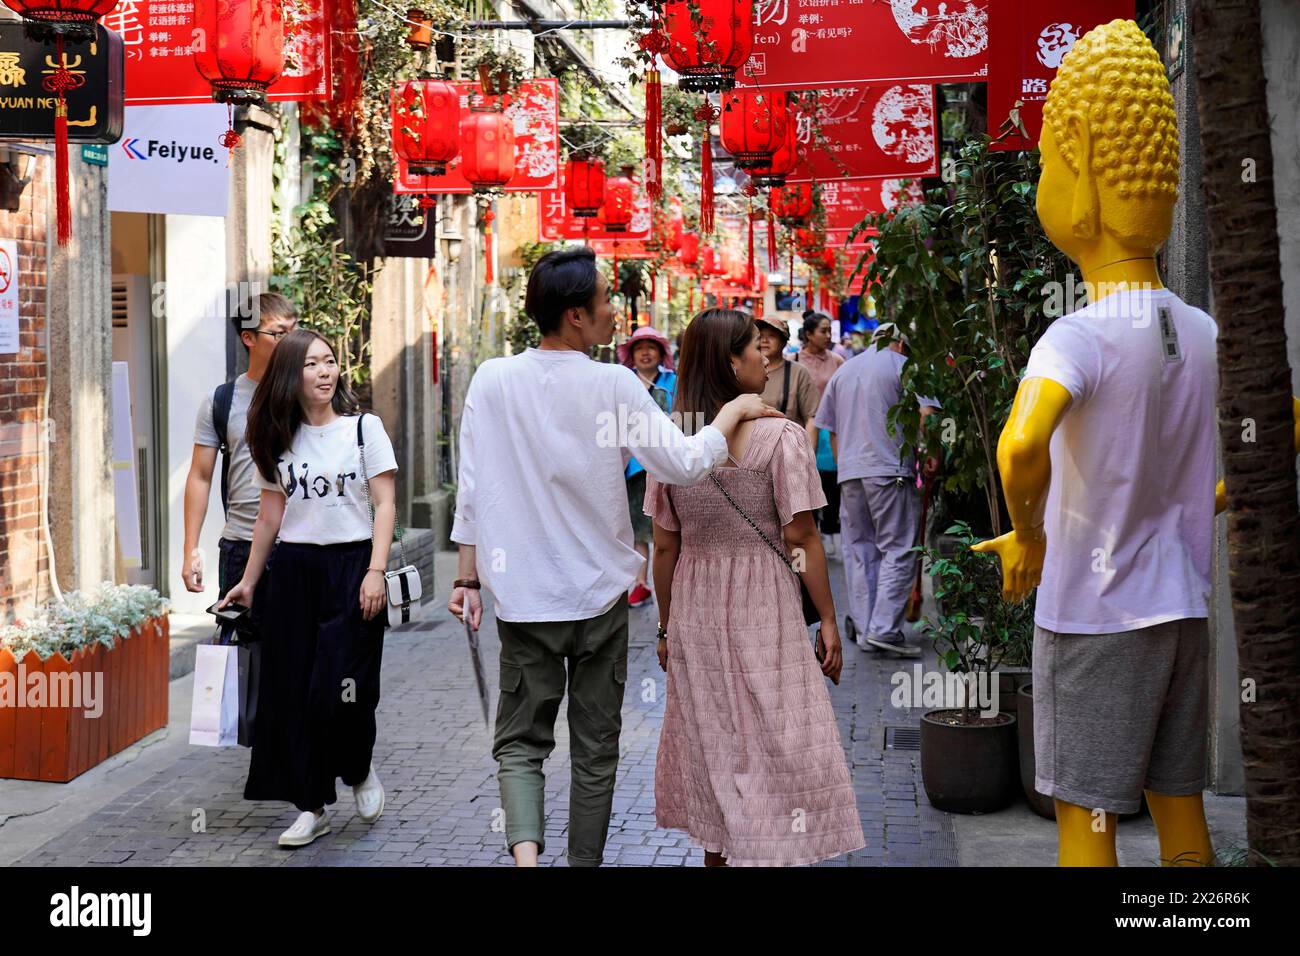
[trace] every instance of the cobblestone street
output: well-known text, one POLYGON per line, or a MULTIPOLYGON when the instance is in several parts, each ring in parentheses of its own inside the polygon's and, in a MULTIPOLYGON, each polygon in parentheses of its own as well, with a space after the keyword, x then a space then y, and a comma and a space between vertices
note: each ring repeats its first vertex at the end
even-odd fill
MULTIPOLYGON (((386 813, 373 827, 356 818, 351 792, 340 783, 339 801, 332 809, 333 833, 296 852, 278 849, 274 839, 295 817, 291 807, 247 802, 241 796, 249 755, 245 749, 186 748, 182 756, 18 861, 21 865, 509 865, 502 833, 492 830, 499 799, 489 735, 483 725, 462 627, 438 607, 422 627, 390 634, 386 642, 375 766, 388 791, 386 813)), ((884 726, 915 725, 920 714, 889 708, 890 673, 913 665, 848 647, 841 685, 830 689, 856 790, 867 847, 822 865, 957 865, 951 819, 928 806, 921 788, 918 752, 884 750, 884 726)), ((605 865, 701 866, 703 853, 684 834, 655 828, 653 772, 663 707, 663 682, 654 651, 655 609, 652 605, 630 611, 631 632, 619 775, 605 865)), ((569 771, 567 733, 562 708, 555 752, 547 764, 547 845, 541 864, 564 865, 569 771)), ((495 706, 498 646, 494 621, 487 615, 482 633, 484 659, 495 706)), ((188 734, 188 714, 173 710, 169 734, 188 734)), ((844 607, 842 569, 832 564, 837 607, 844 607)))

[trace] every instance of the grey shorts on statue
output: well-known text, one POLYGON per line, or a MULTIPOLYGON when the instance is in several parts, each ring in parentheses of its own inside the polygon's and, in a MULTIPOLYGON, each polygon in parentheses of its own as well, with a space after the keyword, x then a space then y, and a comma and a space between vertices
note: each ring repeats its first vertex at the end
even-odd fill
POLYGON ((1120 814, 1137 812, 1143 789, 1175 797, 1198 794, 1206 787, 1208 634, 1206 618, 1171 621, 1135 631, 1106 634, 1059 634, 1036 626, 1033 647, 1033 708, 1036 788, 1040 793, 1086 808, 1120 814))

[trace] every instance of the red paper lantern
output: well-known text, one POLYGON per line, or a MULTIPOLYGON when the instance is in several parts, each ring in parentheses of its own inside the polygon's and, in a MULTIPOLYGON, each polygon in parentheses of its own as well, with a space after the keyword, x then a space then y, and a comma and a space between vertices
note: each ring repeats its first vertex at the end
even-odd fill
POLYGON ((701 270, 705 275, 721 275, 725 273, 725 268, 722 262, 722 258, 712 245, 706 245, 700 250, 701 270))
POLYGON ((566 164, 564 177, 566 201, 571 215, 578 218, 591 218, 596 216, 605 200, 605 169, 602 161, 575 155, 566 164))
POLYGON ((678 257, 681 263, 686 266, 693 266, 698 262, 700 251, 700 236, 696 233, 687 232, 682 234, 678 257))
POLYGON ((393 150, 406 161, 409 172, 413 175, 437 176, 445 174, 447 165, 459 153, 460 96, 455 86, 445 80, 425 79, 404 82, 395 86, 391 97, 393 150))
POLYGON ((784 144, 788 118, 785 94, 758 90, 736 90, 723 95, 720 129, 720 138, 723 146, 732 156, 735 165, 743 170, 770 164, 773 153, 784 144))
POLYGON ((504 187, 514 175, 515 167, 514 133, 512 121, 501 111, 471 111, 460 123, 461 171, 475 192, 486 192, 504 187))
POLYGON ((633 216, 634 193, 632 180, 629 175, 630 167, 625 167, 619 176, 611 178, 606 184, 603 212, 606 231, 615 233, 627 231, 633 216))
POLYGON ((805 223, 812 212, 813 206, 812 186, 808 183, 798 183, 781 187, 773 188, 769 196, 769 209, 782 224, 792 227, 805 223))
POLYGON ((663 54, 666 63, 680 75, 679 87, 689 92, 728 90, 734 88, 736 71, 749 59, 753 46, 753 0, 667 0, 663 9, 663 28, 668 41, 663 54))
POLYGON ((198 38, 194 46, 196 67, 211 86, 214 101, 238 105, 246 105, 262 101, 267 88, 281 76, 284 66, 284 35, 280 3, 275 0, 195 0, 194 23, 198 38))
POLYGON ((793 172, 799 157, 794 118, 790 117, 785 126, 785 139, 781 146, 773 153, 770 162, 751 168, 749 172, 752 184, 757 188, 776 187, 784 185, 787 176, 793 172))

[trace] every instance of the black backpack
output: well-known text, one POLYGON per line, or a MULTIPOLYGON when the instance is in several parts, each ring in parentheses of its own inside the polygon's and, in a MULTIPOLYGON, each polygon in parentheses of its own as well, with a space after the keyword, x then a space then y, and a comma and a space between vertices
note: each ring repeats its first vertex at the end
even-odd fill
POLYGON ((224 512, 228 513, 230 450, 228 440, 228 427, 235 382, 231 380, 217 387, 213 394, 212 407, 214 427, 219 439, 219 451, 221 455, 221 499, 224 512))

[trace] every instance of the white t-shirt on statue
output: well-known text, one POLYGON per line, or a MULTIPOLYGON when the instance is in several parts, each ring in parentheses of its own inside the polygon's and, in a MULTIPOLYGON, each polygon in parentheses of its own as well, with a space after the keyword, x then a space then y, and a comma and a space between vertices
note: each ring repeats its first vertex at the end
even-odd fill
POLYGON ((1050 442, 1051 481, 1044 519, 1047 547, 1034 618, 1039 626, 1060 633, 1093 634, 1135 630, 1174 620, 1206 617, 1213 547, 1217 384, 1216 325, 1210 316, 1164 289, 1121 291, 1053 322, 1033 348, 1023 377, 1052 379, 1068 390, 1072 400, 1050 442))
MULTIPOLYGON (((278 460, 279 483, 269 482, 258 472, 255 480, 260 489, 278 491, 286 496, 286 507, 278 538, 284 542, 311 544, 332 544, 370 540, 371 530, 360 467, 356 416, 343 416, 323 427, 314 427, 304 422, 297 430, 291 447, 278 460)), ((391 442, 378 416, 367 412, 363 424, 367 470, 369 478, 398 469, 391 442)))

